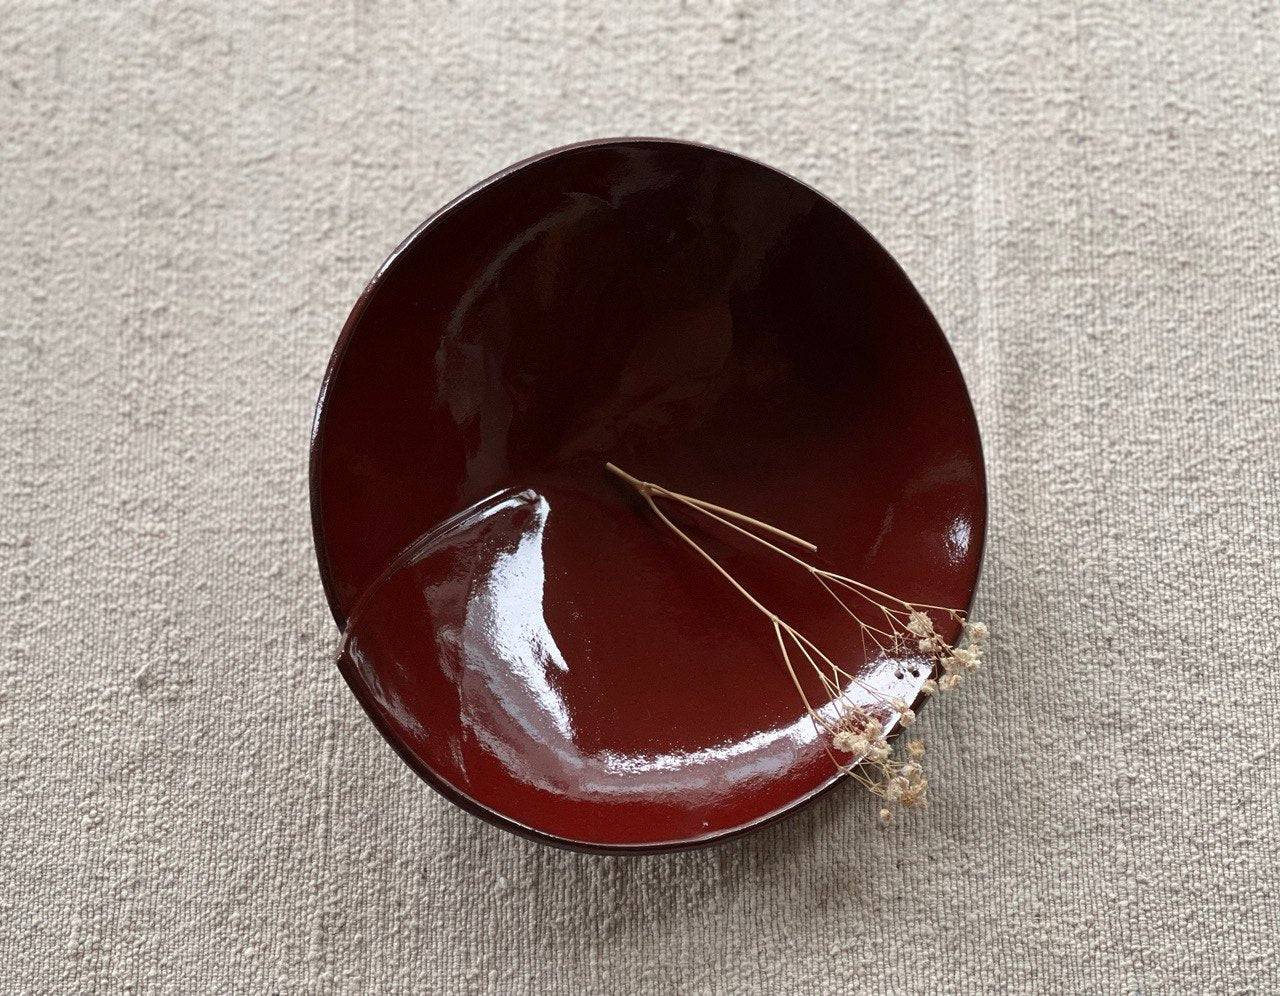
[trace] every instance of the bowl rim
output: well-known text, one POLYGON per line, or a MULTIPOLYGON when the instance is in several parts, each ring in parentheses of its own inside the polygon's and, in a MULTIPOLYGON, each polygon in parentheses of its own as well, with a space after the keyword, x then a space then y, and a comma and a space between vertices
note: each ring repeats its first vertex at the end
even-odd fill
MULTIPOLYGON (((612 844, 581 840, 540 830, 493 810, 446 781, 421 760, 384 721, 364 682, 356 675, 347 650, 348 626, 368 593, 378 586, 419 543, 453 521, 453 517, 435 526, 401 552, 367 588, 352 600, 350 612, 343 611, 326 546, 321 498, 321 456, 327 397, 371 299, 411 246, 460 205, 517 172, 556 157, 588 149, 612 146, 657 145, 679 146, 731 157, 778 175, 806 189, 844 215, 897 270, 936 331, 962 389, 977 446, 982 527, 977 536, 977 553, 972 581, 963 608, 966 613, 972 609, 984 565, 989 514, 989 493, 981 429, 969 388, 949 339, 905 269, 874 235, 835 200, 794 175, 753 158, 714 145, 678 138, 620 136, 585 140, 558 146, 518 160, 476 183, 434 211, 392 250, 364 287, 343 326, 323 374, 311 424, 308 457, 308 482, 313 542, 326 601, 342 637, 336 667, 375 727, 397 754, 429 786, 458 807, 513 834, 559 848, 594 854, 635 854, 672 852, 706 847, 750 834, 804 809, 849 777, 839 772, 775 810, 726 830, 670 841, 612 844)), ((927 699, 921 697, 913 704, 918 712, 927 699)))

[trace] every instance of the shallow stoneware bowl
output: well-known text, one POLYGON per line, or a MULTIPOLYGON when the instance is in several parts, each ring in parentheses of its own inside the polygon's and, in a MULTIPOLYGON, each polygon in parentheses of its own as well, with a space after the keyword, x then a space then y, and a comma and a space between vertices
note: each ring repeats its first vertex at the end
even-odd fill
MULTIPOLYGON (((741 834, 795 810, 840 781, 782 665, 769 623, 646 509, 633 490, 603 470, 609 460, 640 477, 755 517, 816 543, 822 563, 912 601, 969 607, 985 540, 986 493, 980 442, 970 399, 950 348, 922 299, 888 253, 842 209, 796 179, 738 155, 681 141, 629 139, 590 142, 544 153, 496 174, 433 215, 390 256, 359 299, 337 343, 317 405, 311 456, 312 508, 319 569, 343 639, 339 669, 383 736, 418 774, 455 803, 507 829, 553 844, 612 853, 689 847, 741 834)), ((876 688, 914 700, 923 677, 896 678, 891 662, 867 663, 843 613, 760 547, 706 530, 702 542, 759 596, 876 688)))

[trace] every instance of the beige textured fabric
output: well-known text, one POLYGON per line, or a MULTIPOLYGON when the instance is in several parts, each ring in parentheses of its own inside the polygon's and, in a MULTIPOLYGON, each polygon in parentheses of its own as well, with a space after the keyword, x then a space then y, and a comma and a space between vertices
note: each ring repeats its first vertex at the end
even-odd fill
POLYGON ((456 993, 1269 992, 1280 990, 1280 697, 1275 670, 1280 603, 1280 21, 1275 2, 815 3, 501 3, 293 4, 0 2, 0 287, 4 639, 0 692, 0 987, 5 991, 427 991, 456 993), (331 346, 362 285, 392 246, 438 205, 502 165, 551 145, 607 134, 675 134, 739 150, 799 175, 846 205, 902 260, 952 338, 975 395, 992 473, 990 546, 979 607, 997 634, 989 673, 923 718, 934 764, 929 813, 881 831, 865 796, 840 791, 797 817, 725 848, 676 856, 600 860, 539 848, 475 821, 431 794, 382 742, 330 665, 335 639, 312 558, 305 473, 310 411, 331 346))

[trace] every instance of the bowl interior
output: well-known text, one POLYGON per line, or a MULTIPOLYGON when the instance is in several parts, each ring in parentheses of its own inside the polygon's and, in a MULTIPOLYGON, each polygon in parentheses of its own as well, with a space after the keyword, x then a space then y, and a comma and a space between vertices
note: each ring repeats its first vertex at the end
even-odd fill
MULTIPOLYGON (((335 618, 348 630, 341 669, 385 736, 417 771, 454 800, 506 827, 554 842, 604 850, 683 846, 741 832, 791 809, 832 783, 833 771, 780 659, 769 622, 659 523, 603 463, 767 521, 818 544, 822 561, 910 600, 967 607, 976 581, 985 526, 985 483, 974 415, 954 358, 928 309, 889 255, 841 209, 795 179, 730 153, 678 142, 621 139, 551 152, 498 175, 439 213, 398 250, 360 300, 336 349, 317 412, 312 465, 313 509, 320 566, 335 618)), ((921 678, 898 683, 887 666, 868 665, 843 612, 772 554, 708 528, 698 536, 765 602, 868 680, 912 699, 921 678)))

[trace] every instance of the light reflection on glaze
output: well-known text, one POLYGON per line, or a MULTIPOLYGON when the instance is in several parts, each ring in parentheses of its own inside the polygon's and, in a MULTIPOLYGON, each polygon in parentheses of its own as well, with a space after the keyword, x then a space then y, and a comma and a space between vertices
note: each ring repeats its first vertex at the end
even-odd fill
POLYGON ((960 564, 967 556, 969 551, 971 532, 971 523, 967 517, 962 516, 955 519, 950 528, 947 539, 947 547, 952 563, 960 564))
MULTIPOLYGON (((377 586, 411 584, 436 625, 437 667, 456 684, 460 703, 459 724, 453 729, 426 731, 382 672, 404 670, 387 648, 382 661, 372 659, 356 634, 348 641, 352 660, 377 701, 403 728, 445 749, 454 766, 467 778, 466 739, 479 744, 516 780, 540 790, 585 799, 711 798, 755 784, 793 777, 795 765, 813 758, 818 728, 796 703, 796 718, 787 724, 755 732, 740 740, 681 751, 647 753, 608 748, 587 751, 580 746, 573 714, 557 686, 558 677, 592 665, 592 660, 567 661, 546 621, 547 569, 544 545, 553 507, 545 496, 528 488, 520 493, 494 496, 412 545, 401 560, 403 566, 377 586), (443 572, 432 566, 437 559, 450 567, 443 572)), ((850 683, 845 693, 858 704, 876 705, 868 684, 886 698, 900 696, 913 701, 927 673, 895 679, 896 660, 882 659, 869 664, 858 685, 850 683)), ((820 709, 828 720, 836 716, 834 703, 820 709)), ((414 674, 400 673, 399 680, 413 682, 414 674)), ((487 803, 502 812, 501 799, 487 803)))
MULTIPOLYGON (((569 667, 546 624, 543 609, 545 578, 542 543, 550 506, 541 495, 526 498, 528 515, 518 539, 511 550, 499 552, 465 607, 465 620, 460 634, 465 652, 484 664, 483 673, 497 701, 526 703, 542 712, 562 738, 572 741, 571 719, 563 699, 547 677, 548 667, 568 673, 569 667), (512 683, 520 683, 520 694, 513 694, 512 683)), ((543 719, 525 719, 519 724, 523 730, 545 732, 543 719)))
MULTIPOLYGON (((493 550, 488 559, 470 559, 471 583, 465 586, 433 584, 420 593, 436 618, 454 616, 455 608, 432 603, 435 598, 467 592, 460 625, 439 627, 440 650, 461 657, 455 676, 462 704, 461 726, 516 779, 546 791, 567 792, 580 798, 716 795, 743 783, 787 777, 796 762, 811 753, 818 729, 804 712, 787 725, 760 731, 739 741, 690 750, 654 754, 608 749, 587 753, 577 745, 573 717, 552 677, 571 671, 544 616, 546 573, 544 547, 551 507, 544 495, 528 490, 458 519, 454 528, 417 547, 406 562, 411 571, 436 553, 469 549, 493 550), (483 531, 488 542, 475 543, 476 529, 483 531)), ((897 662, 884 659, 871 665, 862 680, 886 695, 913 699, 926 675, 898 680, 893 675, 897 662)), ((358 666, 383 706, 410 729, 422 729, 357 648, 352 648, 358 666)), ((863 686, 850 684, 845 693, 861 704, 874 705, 874 696, 863 686)), ((453 735, 451 749, 456 764, 462 760, 462 745, 453 735)), ((821 711, 829 719, 836 717, 836 706, 828 703, 821 711)), ((572 666, 591 667, 590 660, 572 666)))
POLYGON ((519 540, 496 557, 468 605, 460 638, 465 657, 464 686, 483 681, 490 696, 467 695, 465 700, 475 706, 462 716, 463 724, 516 779, 544 790, 562 792, 581 798, 634 797, 692 797, 722 794, 728 786, 786 776, 805 746, 816 739, 811 720, 802 716, 784 728, 760 732, 743 741, 675 754, 647 755, 603 751, 585 754, 576 744, 571 719, 562 698, 547 678, 547 667, 569 670, 546 623, 543 606, 546 571, 542 547, 551 508, 544 497, 532 497, 519 540))

